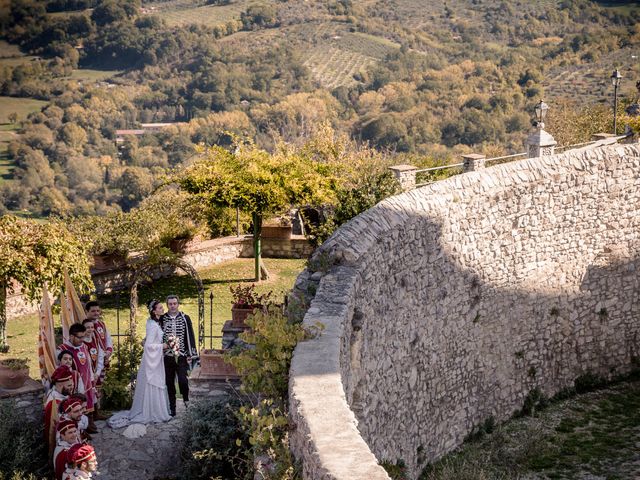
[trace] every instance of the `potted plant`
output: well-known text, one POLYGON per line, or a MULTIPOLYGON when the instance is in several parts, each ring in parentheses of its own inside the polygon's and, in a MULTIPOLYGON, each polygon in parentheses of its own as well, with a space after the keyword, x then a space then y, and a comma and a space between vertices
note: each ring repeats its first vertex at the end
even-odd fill
POLYGON ((0 387, 7 389, 17 389, 23 386, 26 381, 29 377, 28 359, 8 359, 0 360, 0 387))
POLYGON ((225 351, 217 349, 208 349, 201 351, 200 358, 201 373, 203 377, 210 378, 218 378, 222 379, 231 378, 238 378, 239 376, 235 368, 229 363, 225 361, 225 351))
POLYGON ((272 294, 271 292, 259 295, 255 290, 255 284, 244 286, 239 284, 235 287, 231 286, 230 289, 232 296, 232 320, 231 325, 235 327, 246 327, 246 318, 256 310, 266 305, 272 294))
POLYGON ((291 239, 292 231, 292 225, 290 217, 285 215, 275 220, 269 221, 262 226, 261 236, 264 238, 269 238, 287 240, 291 239))

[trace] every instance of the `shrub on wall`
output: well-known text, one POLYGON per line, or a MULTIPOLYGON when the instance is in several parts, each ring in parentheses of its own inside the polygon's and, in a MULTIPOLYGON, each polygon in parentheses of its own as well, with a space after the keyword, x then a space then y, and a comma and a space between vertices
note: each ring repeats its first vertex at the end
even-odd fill
POLYGON ((30 474, 42 474, 47 468, 47 453, 43 441, 42 426, 40 422, 26 421, 23 415, 16 415, 15 405, 11 402, 2 401, 0 405, 0 480, 14 480, 30 478, 30 474))

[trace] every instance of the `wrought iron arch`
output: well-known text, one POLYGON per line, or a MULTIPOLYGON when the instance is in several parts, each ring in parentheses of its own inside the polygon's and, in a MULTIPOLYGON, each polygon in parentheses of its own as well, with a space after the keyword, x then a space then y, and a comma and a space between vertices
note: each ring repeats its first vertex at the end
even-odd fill
POLYGON ((204 288, 203 283, 195 268, 183 260, 178 258, 170 257, 163 257, 157 261, 142 266, 136 269, 132 281, 130 289, 130 313, 129 326, 131 332, 135 332, 137 328, 137 323, 136 316, 138 305, 138 286, 145 280, 153 281, 151 274, 153 270, 166 266, 181 270, 185 273, 192 279, 196 286, 198 295, 198 346, 201 351, 204 347, 205 336, 204 327, 205 312, 204 293, 204 288))

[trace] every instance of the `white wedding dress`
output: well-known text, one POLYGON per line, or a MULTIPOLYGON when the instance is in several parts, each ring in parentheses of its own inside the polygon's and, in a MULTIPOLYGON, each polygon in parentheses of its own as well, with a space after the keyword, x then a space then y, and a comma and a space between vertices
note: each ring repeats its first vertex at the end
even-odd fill
MULTIPOLYGON (((113 428, 118 428, 133 424, 145 424, 171 421, 168 396, 165 380, 163 341, 163 332, 158 323, 150 318, 146 324, 146 338, 144 344, 144 350, 141 363, 138 371, 134 398, 131 410, 118 412, 113 415, 107 422, 113 428)), ((132 436, 140 436, 147 429, 138 429, 137 433, 131 432, 132 436)))

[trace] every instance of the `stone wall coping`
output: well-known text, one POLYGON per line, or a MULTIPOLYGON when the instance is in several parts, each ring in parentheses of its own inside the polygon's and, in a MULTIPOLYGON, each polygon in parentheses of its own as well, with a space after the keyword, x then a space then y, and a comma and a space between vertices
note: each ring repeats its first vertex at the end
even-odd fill
POLYGON ((357 419, 348 405, 342 383, 339 363, 341 338, 344 332, 344 320, 350 309, 349 301, 355 288, 357 271, 350 268, 338 267, 324 278, 303 322, 306 327, 312 327, 320 323, 323 329, 321 334, 312 341, 302 342, 296 347, 290 369, 290 403, 297 406, 290 409, 294 414, 292 418, 298 432, 305 432, 302 444, 297 446, 299 455, 304 455, 302 451, 310 452, 317 457, 317 463, 324 468, 305 474, 305 478, 324 479, 342 478, 351 479, 385 480, 389 478, 384 469, 380 467, 357 429, 357 419))
POLYGON ((362 257, 389 233, 408 221, 413 216, 427 216, 436 221, 446 218, 448 205, 452 202, 466 202, 481 194, 499 193, 503 189, 557 175, 570 174, 578 171, 595 172, 598 163, 626 156, 640 157, 640 145, 617 145, 573 151, 546 157, 531 158, 493 166, 483 170, 461 174, 388 198, 343 225, 314 253, 312 259, 333 265, 321 279, 317 292, 304 318, 304 324, 308 326, 320 321, 326 328, 318 337, 298 344, 294 352, 290 372, 289 397, 291 416, 297 428, 292 437, 292 449, 297 457, 303 460, 304 479, 389 479, 357 429, 357 420, 346 399, 341 373, 341 348, 345 343, 344 335, 353 307, 349 311, 347 298, 354 296, 362 257))
POLYGON ((41 382, 39 382, 31 378, 28 378, 24 385, 17 389, 13 389, 9 390, 0 387, 0 399, 12 398, 34 393, 44 393, 44 388, 41 382))

